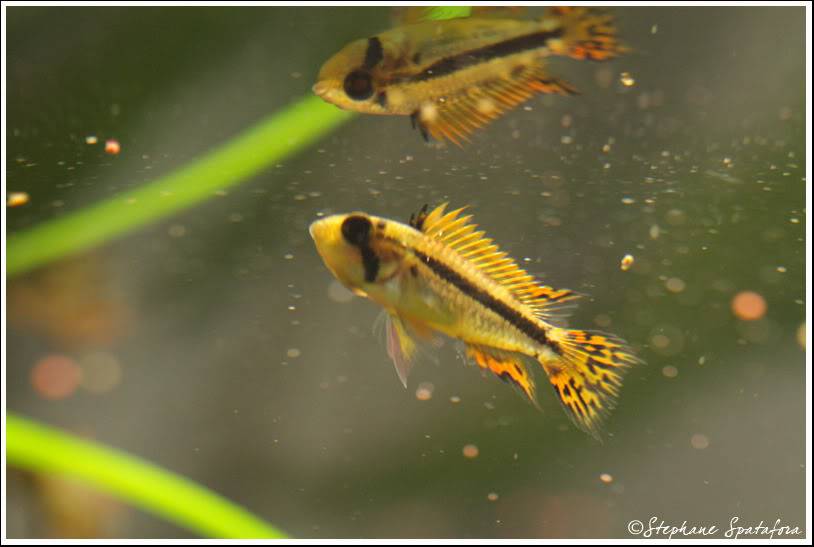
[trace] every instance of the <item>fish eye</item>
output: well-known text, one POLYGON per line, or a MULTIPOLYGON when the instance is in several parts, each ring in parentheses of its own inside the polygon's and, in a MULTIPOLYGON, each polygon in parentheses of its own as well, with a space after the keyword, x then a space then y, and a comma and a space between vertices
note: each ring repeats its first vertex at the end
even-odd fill
POLYGON ((371 229, 371 223, 369 219, 363 216, 353 215, 345 219, 342 224, 341 229, 342 234, 345 240, 352 245, 359 247, 366 245, 368 241, 371 229))
POLYGON ((346 76, 343 86, 347 96, 356 101, 362 101, 370 98, 373 94, 373 88, 371 76, 367 71, 361 70, 355 70, 346 76))

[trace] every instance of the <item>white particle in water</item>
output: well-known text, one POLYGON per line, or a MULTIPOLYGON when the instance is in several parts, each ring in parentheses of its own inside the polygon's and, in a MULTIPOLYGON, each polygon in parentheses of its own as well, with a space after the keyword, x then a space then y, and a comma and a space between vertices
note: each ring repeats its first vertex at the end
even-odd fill
POLYGON ((636 82, 633 76, 628 72, 622 72, 620 75, 620 80, 619 80, 622 85, 626 87, 630 87, 634 86, 636 82))

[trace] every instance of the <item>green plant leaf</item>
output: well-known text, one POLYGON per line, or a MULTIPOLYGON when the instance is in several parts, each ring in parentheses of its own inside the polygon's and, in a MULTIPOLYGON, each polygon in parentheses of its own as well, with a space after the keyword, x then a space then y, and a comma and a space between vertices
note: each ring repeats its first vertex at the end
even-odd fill
POLYGON ((38 472, 56 474, 81 480, 178 525, 206 537, 221 538, 286 538, 285 534, 234 503, 189 480, 130 455, 71 435, 22 417, 9 413, 6 419, 6 456, 8 464, 38 472))
POLYGON ((7 275, 13 276, 64 256, 91 248, 119 235, 211 198, 218 191, 240 183, 268 166, 305 148, 351 117, 351 113, 339 109, 314 96, 309 96, 262 121, 239 136, 191 163, 153 181, 78 211, 36 226, 24 232, 9 235, 7 241, 7 275))

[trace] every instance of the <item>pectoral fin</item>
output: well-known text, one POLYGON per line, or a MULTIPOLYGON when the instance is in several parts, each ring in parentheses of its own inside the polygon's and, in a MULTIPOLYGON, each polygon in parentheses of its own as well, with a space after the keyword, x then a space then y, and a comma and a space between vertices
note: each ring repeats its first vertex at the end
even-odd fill
POLYGON ((417 348, 415 341, 409 335, 403 322, 397 315, 392 314, 388 314, 386 326, 387 340, 387 351, 394 364, 398 377, 406 389, 407 385, 407 380, 413 365, 413 361, 417 348))

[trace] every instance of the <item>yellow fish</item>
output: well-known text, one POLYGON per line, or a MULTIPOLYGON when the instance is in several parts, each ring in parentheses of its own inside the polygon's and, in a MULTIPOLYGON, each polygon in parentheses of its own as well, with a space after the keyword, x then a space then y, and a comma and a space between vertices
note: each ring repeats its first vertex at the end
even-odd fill
POLYGON ((597 437, 603 419, 612 408, 620 390, 624 370, 640 361, 620 338, 607 334, 559 327, 553 323, 569 303, 580 295, 568 289, 556 289, 539 283, 471 222, 471 215, 462 215, 463 208, 447 212, 445 203, 428 213, 426 206, 406 224, 359 212, 331 216, 315 221, 309 229, 323 261, 336 278, 355 293, 379 304, 387 313, 388 352, 405 387, 417 348, 414 336, 427 337, 436 332, 464 342, 468 355, 482 368, 515 385, 529 401, 535 402, 535 384, 523 357, 527 356, 542 367, 568 415, 582 429, 597 437))
POLYGON ((418 127, 425 139, 449 140, 460 146, 472 132, 538 93, 576 94, 574 86, 549 74, 544 63, 547 57, 557 55, 583 60, 605 61, 627 50, 618 41, 611 16, 595 8, 579 7, 550 7, 545 16, 535 20, 494 17, 504 14, 508 8, 492 8, 491 16, 484 16, 482 9, 471 17, 434 21, 421 21, 397 27, 369 38, 351 42, 322 66, 312 91, 325 100, 343 109, 370 114, 410 116, 414 127, 418 127))

